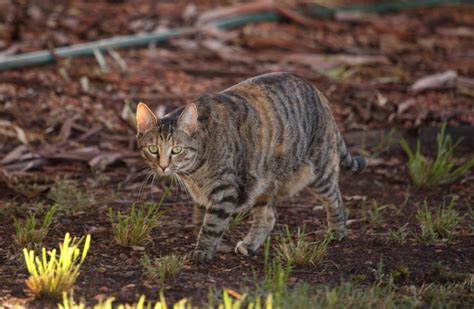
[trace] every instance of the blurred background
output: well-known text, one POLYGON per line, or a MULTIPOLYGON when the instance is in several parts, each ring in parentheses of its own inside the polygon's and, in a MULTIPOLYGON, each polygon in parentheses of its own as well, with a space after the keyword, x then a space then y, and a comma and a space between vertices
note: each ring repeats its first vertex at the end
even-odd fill
POLYGON ((80 139, 82 147, 97 146, 102 150, 133 149, 133 129, 127 123, 138 101, 144 101, 162 114, 207 92, 221 90, 243 79, 270 71, 292 71, 312 81, 330 100, 338 124, 343 131, 440 126, 445 121, 451 126, 470 125, 474 122, 473 110, 474 40, 472 7, 459 1, 262 1, 51 1, 3 0, 0 6, 0 115, 3 122, 0 128, 1 155, 5 155, 21 144, 32 149, 51 152, 75 149, 79 145, 69 145, 70 141, 80 139), (78 58, 63 57, 57 48, 111 38, 124 35, 132 36, 117 44, 103 48, 93 42, 89 49, 73 55, 90 55, 78 58), (7 64, 13 55, 44 50, 48 59, 33 67, 22 69, 32 59, 17 60, 14 67, 7 64), (144 34, 156 36, 137 44, 136 37, 144 34), (50 146, 65 141, 60 150, 50 146), (177 29, 186 29, 180 34, 169 34, 177 29), (114 143, 102 137, 114 135, 114 143), (49 62, 56 62, 52 65, 41 65, 49 62))

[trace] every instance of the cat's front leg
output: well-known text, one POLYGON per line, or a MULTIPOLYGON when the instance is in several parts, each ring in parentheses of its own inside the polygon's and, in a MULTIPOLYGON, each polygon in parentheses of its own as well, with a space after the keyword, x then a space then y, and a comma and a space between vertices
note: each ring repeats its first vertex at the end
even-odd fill
POLYGON ((204 218, 206 211, 206 206, 201 204, 195 204, 193 210, 193 214, 194 232, 194 236, 198 236, 202 225, 204 220, 204 218))
POLYGON ((204 263, 210 261, 217 250, 227 226, 233 211, 228 207, 222 205, 218 205, 215 207, 210 207, 206 209, 206 213, 203 219, 203 222, 198 237, 196 246, 192 256, 193 261, 197 263, 204 263))

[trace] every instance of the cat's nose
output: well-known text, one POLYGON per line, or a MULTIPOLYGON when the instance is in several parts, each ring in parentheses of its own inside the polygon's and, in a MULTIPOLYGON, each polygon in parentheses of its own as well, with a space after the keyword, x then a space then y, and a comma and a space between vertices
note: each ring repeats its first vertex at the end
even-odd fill
POLYGON ((160 165, 159 166, 163 172, 165 171, 168 166, 169 165, 164 166, 160 165))

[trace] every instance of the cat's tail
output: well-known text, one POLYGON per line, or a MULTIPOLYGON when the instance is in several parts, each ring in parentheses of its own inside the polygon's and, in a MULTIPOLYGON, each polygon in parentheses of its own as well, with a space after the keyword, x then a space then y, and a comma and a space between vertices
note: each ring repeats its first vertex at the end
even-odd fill
POLYGON ((364 168, 366 165, 366 161, 363 157, 359 156, 355 156, 353 157, 348 150, 344 141, 344 140, 339 132, 338 133, 338 147, 340 158, 340 163, 344 170, 350 170, 353 175, 360 173, 364 168))

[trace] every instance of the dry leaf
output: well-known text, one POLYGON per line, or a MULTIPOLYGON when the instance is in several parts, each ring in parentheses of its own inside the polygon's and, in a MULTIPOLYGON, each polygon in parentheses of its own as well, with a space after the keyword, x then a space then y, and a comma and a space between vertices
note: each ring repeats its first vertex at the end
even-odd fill
POLYGON ((26 145, 28 145, 28 139, 24 130, 20 127, 7 120, 0 120, 0 135, 16 138, 21 142, 26 145))
POLYGON ((242 299, 242 295, 234 290, 230 289, 227 289, 228 294, 238 300, 241 300, 242 299))
POLYGON ((449 70, 442 73, 435 74, 426 76, 416 81, 410 88, 411 91, 417 93, 430 89, 444 89, 451 88, 455 87, 456 83, 457 75, 457 71, 449 70))

